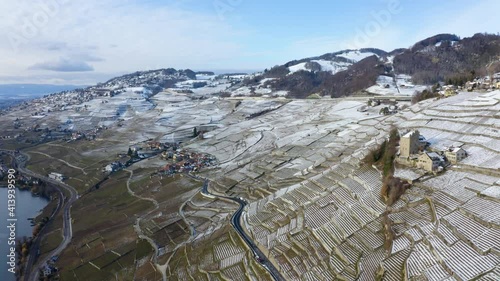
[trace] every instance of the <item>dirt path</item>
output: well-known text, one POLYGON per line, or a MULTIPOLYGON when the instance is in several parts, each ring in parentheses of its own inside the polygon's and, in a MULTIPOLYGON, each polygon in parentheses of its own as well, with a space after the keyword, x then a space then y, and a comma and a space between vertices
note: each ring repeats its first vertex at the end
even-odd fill
POLYGON ((87 175, 87 173, 83 168, 76 166, 73 165, 64 160, 56 158, 55 158, 52 156, 45 153, 35 151, 31 151, 27 153, 33 153, 42 155, 47 157, 58 161, 63 163, 68 166, 75 169, 81 170, 84 175, 87 175))
POLYGON ((128 193, 132 196, 137 198, 141 200, 145 200, 151 202, 155 205, 155 208, 146 214, 142 216, 137 218, 135 223, 134 223, 133 227, 139 238, 148 241, 153 248, 155 252, 153 260, 154 265, 158 265, 156 260, 159 254, 159 250, 158 246, 154 241, 153 239, 148 236, 144 234, 140 226, 140 223, 142 219, 150 214, 155 211, 159 209, 159 204, 155 199, 143 197, 136 194, 131 190, 130 186, 130 182, 133 176, 133 170, 124 169, 130 174, 129 177, 126 183, 128 193))

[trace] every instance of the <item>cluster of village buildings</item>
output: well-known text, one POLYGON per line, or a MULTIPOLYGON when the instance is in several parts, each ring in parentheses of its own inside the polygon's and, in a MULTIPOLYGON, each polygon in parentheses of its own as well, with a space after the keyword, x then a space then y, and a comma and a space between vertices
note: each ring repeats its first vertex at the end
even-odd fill
POLYGON ((163 143, 155 141, 148 141, 131 147, 128 152, 129 153, 117 155, 122 158, 131 158, 125 163, 119 161, 115 161, 104 167, 103 172, 111 173, 120 170, 134 162, 140 161, 160 154, 162 159, 166 160, 169 163, 159 169, 159 173, 165 175, 169 175, 186 172, 196 172, 205 167, 217 165, 216 157, 210 155, 201 153, 197 153, 183 149, 178 148, 178 144, 174 143, 163 143))
MULTIPOLYGON (((16 174, 16 183, 21 185, 36 185, 40 184, 40 181, 37 179, 22 174, 18 174, 17 176, 16 174)), ((4 164, 0 164, 0 181, 6 174, 7 176, 9 168, 5 165, 4 164)))
POLYGON ((85 131, 81 131, 73 132, 72 131, 71 136, 68 141, 74 141, 82 139, 90 140, 94 140, 96 139, 99 132, 105 129, 107 129, 107 127, 103 126, 99 126, 92 129, 85 131))
POLYGON ((160 174, 169 175, 186 172, 196 172, 205 167, 213 166, 217 164, 216 158, 211 155, 200 153, 191 152, 186 150, 178 150, 174 151, 172 150, 170 151, 164 151, 161 156, 162 158, 167 160, 171 160, 171 162, 160 169, 159 172, 160 174))
POLYGON ((477 78, 472 81, 468 81, 465 85, 465 89, 469 91, 478 90, 500 89, 500 73, 497 73, 490 76, 486 76, 481 78, 477 78))
POLYGON ((429 144, 424 136, 420 135, 419 131, 415 130, 407 133, 400 138, 400 146, 399 155, 396 159, 398 163, 419 168, 429 172, 438 172, 443 170, 448 164, 456 164, 467 156, 467 152, 461 147, 449 147, 443 150, 431 151, 429 148, 429 144))

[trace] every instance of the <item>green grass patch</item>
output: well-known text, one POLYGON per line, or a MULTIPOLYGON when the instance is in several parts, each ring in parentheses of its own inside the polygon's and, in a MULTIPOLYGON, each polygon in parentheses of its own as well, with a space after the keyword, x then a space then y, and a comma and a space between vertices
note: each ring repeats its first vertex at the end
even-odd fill
MULTIPOLYGON (((85 264, 73 270, 74 274, 77 278, 76 280, 86 280, 99 281, 110 280, 115 277, 114 276, 114 275, 106 271, 100 270, 88 263, 85 264)), ((68 281, 72 281, 76 279, 72 278, 74 279, 67 279, 68 281)))
POLYGON ((118 259, 117 262, 121 267, 126 268, 130 268, 135 265, 136 259, 135 251, 132 251, 123 256, 118 259))
POLYGON ((63 240, 62 235, 60 230, 56 230, 44 236, 40 244, 40 253, 43 254, 47 253, 53 250, 59 246, 62 242, 63 240))
POLYGON ((92 261, 92 263, 101 269, 101 270, 107 266, 114 262, 120 258, 120 256, 110 251, 108 251, 103 255, 92 261))
POLYGON ((142 239, 137 242, 136 253, 136 259, 139 260, 150 254, 154 252, 154 250, 150 244, 147 240, 142 239))

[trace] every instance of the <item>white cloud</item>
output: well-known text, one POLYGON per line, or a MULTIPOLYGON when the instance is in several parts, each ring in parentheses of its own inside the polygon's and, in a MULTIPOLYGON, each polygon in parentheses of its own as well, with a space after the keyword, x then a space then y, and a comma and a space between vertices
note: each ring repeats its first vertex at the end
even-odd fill
POLYGON ((60 58, 55 61, 48 61, 34 64, 27 69, 34 70, 46 70, 58 72, 81 72, 94 71, 94 67, 84 61, 74 60, 69 59, 65 58, 60 58))
POLYGON ((309 56, 315 56, 348 48, 377 47, 388 51, 400 47, 407 47, 417 41, 439 33, 456 33, 461 36, 468 36, 481 31, 496 32, 500 21, 495 12, 500 9, 500 2, 493 0, 470 2, 469 6, 457 7, 452 13, 445 10, 423 15, 415 30, 407 30, 416 25, 406 22, 402 14, 393 13, 388 20, 375 16, 388 9, 386 5, 382 5, 371 14, 366 16, 366 21, 353 29, 350 34, 343 30, 332 29, 331 34, 321 34, 292 40, 291 36, 297 37, 305 34, 283 34, 276 45, 265 48, 265 41, 259 45, 259 34, 267 30, 240 30, 230 25, 229 21, 221 20, 220 11, 212 8, 204 13, 183 10, 175 2, 159 1, 121 0, 90 0, 86 1, 54 0, 0 0, 0 84, 9 81, 45 81, 57 79, 69 79, 77 83, 78 77, 85 82, 112 74, 167 67, 203 69, 207 70, 270 67, 275 63, 280 63, 309 56), (72 65, 89 71, 73 76, 54 74, 53 70, 71 69, 72 65), (367 40, 360 40, 359 30, 365 33, 369 30, 367 40), (369 29, 374 22, 380 25, 380 30, 369 29), (255 42, 248 43, 253 37, 255 42))
POLYGON ((158 6, 145 5, 138 1, 107 0, 97 1, 40 0, 36 5, 30 0, 0 0, 1 9, 0 14, 0 45, 0 83, 4 77, 40 75, 42 70, 93 70, 102 73, 112 73, 164 67, 187 68, 201 68, 214 69, 232 67, 226 63, 243 51, 241 46, 235 43, 237 38, 242 35, 241 31, 236 31, 225 22, 220 20, 216 13, 206 14, 190 12, 166 5, 158 6))

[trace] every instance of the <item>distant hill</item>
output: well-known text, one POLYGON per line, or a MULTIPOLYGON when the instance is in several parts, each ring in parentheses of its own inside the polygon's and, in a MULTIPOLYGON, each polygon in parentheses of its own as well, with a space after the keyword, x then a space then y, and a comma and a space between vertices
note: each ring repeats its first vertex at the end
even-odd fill
POLYGON ((25 101, 32 99, 38 98, 43 96, 49 94, 81 88, 86 86, 68 85, 62 85, 40 84, 0 84, 0 109, 8 107, 19 103, 25 101))
POLYGON ((489 66, 500 60, 500 36, 491 34, 482 34, 478 33, 472 37, 461 39, 454 35, 448 34, 441 34, 428 38, 417 43, 411 48, 404 51, 394 58, 394 70, 399 73, 403 73, 411 75, 414 82, 421 84, 431 84, 442 81, 460 84, 477 76, 484 76, 491 73, 500 71, 500 69, 489 68, 489 66))
POLYGON ((361 91, 373 85, 376 81, 379 75, 387 74, 392 70, 385 67, 385 61, 388 53, 382 50, 373 48, 355 50, 345 50, 333 53, 329 53, 319 56, 290 61, 283 65, 274 67, 265 71, 260 75, 252 79, 248 79, 242 83, 247 86, 256 85, 266 78, 265 86, 277 91, 287 91, 290 97, 297 98, 305 98, 314 93, 324 96, 339 97, 349 95, 356 92, 361 91))
POLYGON ((86 87, 85 86, 71 85, 62 85, 40 84, 0 84, 0 97, 8 99, 29 98, 34 98, 42 96, 48 94, 54 93, 86 87))
MULTIPOLYGON (((297 98, 304 98, 313 93, 317 93, 323 96, 339 97, 346 96, 369 87, 374 84, 378 76, 384 74, 385 70, 384 65, 377 56, 372 55, 348 66, 343 70, 333 73, 329 71, 319 70, 301 70, 278 77, 274 80, 269 80, 266 84, 277 90, 281 90, 288 91, 290 96, 297 98)), ((267 77, 266 73, 264 73, 263 77, 267 77)))
POLYGON ((171 87, 180 81, 191 79, 196 80, 196 73, 190 69, 182 70, 178 70, 171 68, 162 69, 143 71, 139 71, 111 79, 107 82, 98 84, 96 87, 105 88, 110 88, 139 87, 145 87, 156 93, 165 88, 171 87))
POLYGON ((354 94, 376 84, 380 75, 394 77, 399 74, 409 75, 415 84, 430 85, 441 81, 452 84, 462 84, 476 76, 482 76, 500 71, 500 36, 491 34, 478 34, 468 38, 461 39, 457 36, 452 34, 441 34, 433 36, 418 42, 409 48, 402 48, 387 52, 379 49, 369 48, 354 50, 347 50, 325 54, 320 56, 295 60, 274 67, 243 81, 242 86, 248 87, 263 86, 276 91, 287 91, 290 97, 297 98, 304 98, 315 93, 325 96, 338 97, 354 94))

